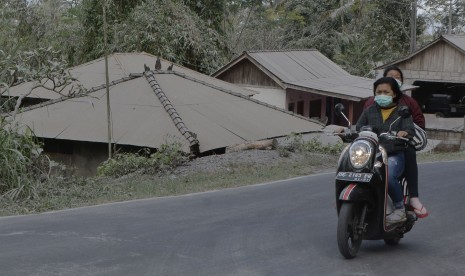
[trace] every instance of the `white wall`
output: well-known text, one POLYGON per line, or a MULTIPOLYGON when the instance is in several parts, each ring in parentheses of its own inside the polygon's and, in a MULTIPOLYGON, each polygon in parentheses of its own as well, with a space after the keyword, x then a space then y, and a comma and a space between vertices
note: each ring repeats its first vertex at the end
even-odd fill
POLYGON ((266 88, 252 87, 244 87, 255 92, 257 92, 257 94, 253 95, 252 98, 265 103, 284 109, 286 109, 286 94, 285 90, 281 89, 266 88))

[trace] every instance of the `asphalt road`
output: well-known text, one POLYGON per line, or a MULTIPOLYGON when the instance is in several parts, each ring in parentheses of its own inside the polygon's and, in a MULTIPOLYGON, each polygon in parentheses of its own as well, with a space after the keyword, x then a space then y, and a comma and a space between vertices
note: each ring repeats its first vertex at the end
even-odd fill
POLYGON ((152 275, 327 275, 465 275, 465 217, 464 213, 465 185, 464 175, 465 161, 455 162, 420 164, 421 198, 430 211, 430 216, 418 222, 397 247, 388 247, 381 241, 364 241, 357 257, 352 260, 346 260, 339 254, 336 241, 336 230, 337 218, 334 203, 333 174, 321 174, 272 183, 184 196, 150 199, 69 210, 36 215, 0 218, 0 276, 22 275, 46 276, 91 275, 152 275))

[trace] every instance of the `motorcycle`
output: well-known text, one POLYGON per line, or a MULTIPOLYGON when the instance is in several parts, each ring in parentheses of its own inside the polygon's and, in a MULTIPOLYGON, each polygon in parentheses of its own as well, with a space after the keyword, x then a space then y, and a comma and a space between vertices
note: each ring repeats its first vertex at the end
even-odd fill
POLYGON ((399 139, 408 140, 407 138, 397 137, 391 130, 392 125, 401 118, 407 118, 410 114, 408 107, 400 107, 397 114, 398 118, 391 124, 388 132, 378 135, 368 126, 363 127, 357 132, 344 114, 344 107, 341 103, 335 106, 337 116, 342 116, 348 123, 348 131, 338 135, 346 142, 351 142, 340 155, 335 180, 338 221, 337 230, 337 239, 339 251, 345 258, 350 259, 356 256, 363 240, 383 240, 388 245, 397 245, 406 233, 410 231, 414 225, 417 218, 414 212, 410 211, 407 187, 407 183, 402 175, 400 181, 403 187, 407 221, 389 225, 386 221, 386 216, 394 210, 394 206, 388 194, 388 156, 386 151, 378 141, 382 139, 399 139))

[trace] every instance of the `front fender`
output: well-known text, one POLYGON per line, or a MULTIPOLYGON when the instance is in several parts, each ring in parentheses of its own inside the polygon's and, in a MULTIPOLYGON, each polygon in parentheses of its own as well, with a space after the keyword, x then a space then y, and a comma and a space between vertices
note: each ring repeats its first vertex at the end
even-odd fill
POLYGON ((338 197, 339 201, 364 201, 373 202, 374 196, 371 190, 366 188, 363 188, 363 185, 365 184, 351 183, 342 190, 338 197))

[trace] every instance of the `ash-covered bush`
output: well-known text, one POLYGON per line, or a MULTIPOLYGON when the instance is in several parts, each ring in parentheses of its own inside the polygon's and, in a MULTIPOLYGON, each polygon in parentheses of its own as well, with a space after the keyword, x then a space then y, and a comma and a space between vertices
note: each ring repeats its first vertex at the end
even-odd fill
POLYGON ((343 143, 338 143, 334 144, 326 143, 327 144, 320 142, 315 136, 312 140, 305 141, 300 133, 292 133, 285 138, 284 145, 277 146, 277 151, 279 152, 280 156, 287 157, 289 156, 291 152, 303 152, 318 153, 336 155, 342 152, 344 145, 343 143))
POLYGON ((45 175, 48 175, 48 159, 44 159, 45 156, 41 154, 42 150, 31 130, 23 134, 18 134, 16 126, 7 125, 1 118, 0 120, 0 195, 14 200, 35 198, 37 196, 36 189, 45 175))
POLYGON ((143 153, 118 153, 111 159, 106 161, 98 167, 98 175, 103 176, 119 177, 133 172, 137 172, 145 174, 158 174, 172 170, 188 160, 187 154, 182 151, 182 145, 176 141, 175 143, 165 144, 161 145, 157 151, 147 156, 143 153))

